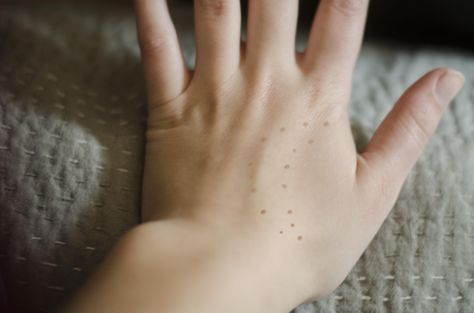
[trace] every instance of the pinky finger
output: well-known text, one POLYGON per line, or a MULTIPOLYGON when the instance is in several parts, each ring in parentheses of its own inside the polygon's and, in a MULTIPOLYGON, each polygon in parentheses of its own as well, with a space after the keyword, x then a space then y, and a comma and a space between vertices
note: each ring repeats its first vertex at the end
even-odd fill
POLYGON ((170 16, 166 0, 135 0, 135 7, 137 19, 138 36, 142 54, 151 107, 152 106, 158 106, 171 100, 177 97, 185 90, 190 78, 190 73, 185 63, 182 51, 179 42, 177 34, 170 16))

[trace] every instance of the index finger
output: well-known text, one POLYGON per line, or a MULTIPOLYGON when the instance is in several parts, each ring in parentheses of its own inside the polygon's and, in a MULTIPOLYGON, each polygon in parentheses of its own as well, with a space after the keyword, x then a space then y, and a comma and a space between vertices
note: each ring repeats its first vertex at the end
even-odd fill
POLYGON ((312 28, 304 58, 303 66, 308 72, 318 71, 322 76, 331 75, 339 80, 344 79, 350 82, 360 49, 364 31, 369 0, 321 0, 317 12, 312 28))

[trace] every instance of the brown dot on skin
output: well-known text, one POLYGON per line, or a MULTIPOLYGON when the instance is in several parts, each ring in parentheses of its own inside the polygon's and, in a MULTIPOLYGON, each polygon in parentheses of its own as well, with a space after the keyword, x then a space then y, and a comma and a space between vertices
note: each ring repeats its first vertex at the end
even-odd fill
POLYGON ((286 129, 283 127, 281 127, 280 130, 280 132, 284 132, 286 129))
POLYGON ((287 185, 286 184, 282 184, 282 186, 285 190, 287 187, 287 185))
POLYGON ((287 212, 288 214, 292 214, 294 212, 292 210, 288 210, 287 212))
POLYGON ((298 240, 302 240, 303 239, 303 235, 302 237, 301 235, 297 237, 298 240))
POLYGON ((322 124, 326 127, 330 125, 331 124, 327 121, 326 121, 322 124))
POLYGON ((289 169, 290 167, 289 163, 288 165, 287 163, 284 167, 285 169, 289 169))
POLYGON ((279 233, 282 234, 283 234, 283 231, 281 229, 279 233))
POLYGON ((291 227, 295 227, 295 224, 293 223, 290 224, 291 227))
POLYGON ((307 127, 309 125, 308 122, 304 122, 303 125, 305 127, 307 127))
POLYGON ((248 165, 249 167, 253 165, 253 162, 249 162, 248 165))
POLYGON ((258 190, 256 188, 252 188, 251 191, 253 193, 254 193, 258 190))
POLYGON ((267 138, 266 137, 262 137, 261 140, 262 144, 263 143, 267 141, 267 138))
POLYGON ((296 149, 292 149, 292 152, 295 153, 296 153, 297 150, 296 149))
POLYGON ((313 138, 312 140, 311 138, 308 142, 308 144, 313 144, 314 142, 313 138))
POLYGON ((266 214, 266 210, 261 210, 260 213, 261 215, 265 215, 266 214))

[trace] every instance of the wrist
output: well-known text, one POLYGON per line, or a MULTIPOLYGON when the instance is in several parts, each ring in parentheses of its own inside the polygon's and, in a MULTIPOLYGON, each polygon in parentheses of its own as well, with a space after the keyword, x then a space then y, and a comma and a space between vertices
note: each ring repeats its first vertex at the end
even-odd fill
POLYGON ((252 242, 243 237, 235 236, 235 231, 224 233, 194 223, 181 220, 172 220, 146 224, 132 231, 128 236, 124 253, 130 256, 134 254, 142 256, 139 261, 135 258, 129 259, 124 266, 132 271, 156 275, 166 282, 164 290, 160 290, 158 294, 152 296, 153 300, 149 307, 154 308, 161 304, 163 312, 197 312, 210 313, 214 312, 243 313, 263 312, 286 313, 292 310, 299 302, 301 295, 292 282, 293 277, 289 277, 285 257, 277 258, 267 251, 263 251, 259 241, 256 237, 252 242), (150 246, 156 247, 156 250, 150 250, 150 246))
POLYGON ((111 254, 88 283, 67 312, 72 313, 89 312, 112 312, 116 313, 133 311, 183 313, 187 312, 206 313, 218 312, 239 313, 267 312, 286 313, 299 304, 300 292, 290 280, 295 278, 288 276, 287 265, 274 258, 269 258, 267 253, 252 253, 259 246, 249 247, 252 243, 234 240, 208 230, 195 223, 180 221, 161 221, 141 225, 132 230, 121 239, 111 254))

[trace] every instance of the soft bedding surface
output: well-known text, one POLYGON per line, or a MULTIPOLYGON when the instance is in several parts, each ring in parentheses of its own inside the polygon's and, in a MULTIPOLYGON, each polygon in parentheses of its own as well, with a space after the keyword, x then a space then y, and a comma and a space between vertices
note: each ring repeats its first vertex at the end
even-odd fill
MULTIPOLYGON (((120 235, 139 221, 140 196, 146 114, 143 80, 132 12, 116 7, 54 6, 37 5, 29 7, 5 7, 0 12, 0 267, 11 305, 15 301, 19 312, 49 312, 75 291, 101 260, 120 235)), ((350 112, 355 137, 359 147, 363 147, 401 92, 419 76, 433 67, 448 65, 463 71, 467 78, 467 85, 444 117, 434 138, 409 177, 392 212, 377 235, 344 283, 328 299, 300 306, 296 312, 474 312, 474 54, 431 47, 411 47, 366 43, 356 70, 350 112)), ((191 65, 194 54, 189 11, 177 12, 186 57, 191 65)))

